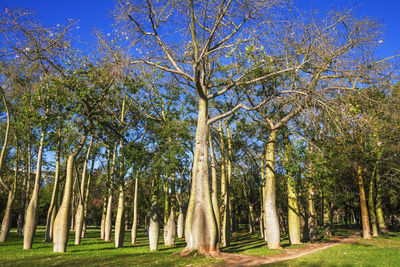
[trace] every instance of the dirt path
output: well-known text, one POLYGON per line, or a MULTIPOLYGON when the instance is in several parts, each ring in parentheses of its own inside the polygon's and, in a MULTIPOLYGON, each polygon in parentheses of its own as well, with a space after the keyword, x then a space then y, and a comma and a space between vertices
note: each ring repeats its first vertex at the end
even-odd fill
POLYGON ((284 253, 282 254, 270 256, 261 256, 240 254, 222 253, 214 256, 222 259, 226 262, 225 266, 256 266, 265 264, 274 263, 299 258, 312 253, 335 246, 340 244, 347 243, 357 243, 357 235, 351 235, 353 236, 342 237, 338 237, 334 239, 328 241, 316 243, 310 243, 304 247, 293 249, 283 249, 284 253))

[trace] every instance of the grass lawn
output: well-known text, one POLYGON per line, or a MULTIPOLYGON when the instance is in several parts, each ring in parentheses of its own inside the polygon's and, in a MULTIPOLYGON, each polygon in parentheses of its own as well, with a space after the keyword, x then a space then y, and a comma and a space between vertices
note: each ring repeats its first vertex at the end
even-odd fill
POLYGON ((190 264, 193 266, 213 266, 222 264, 221 259, 208 258, 204 256, 190 256, 184 257, 172 254, 181 250, 185 247, 184 239, 178 239, 175 247, 165 247, 161 237, 160 242, 159 251, 150 253, 148 245, 148 239, 144 236, 143 231, 138 232, 137 245, 130 245, 130 230, 126 234, 124 248, 114 249, 114 242, 107 243, 100 239, 100 234, 99 229, 89 228, 84 239, 83 238, 80 246, 74 246, 74 232, 70 231, 70 236, 66 253, 53 253, 53 243, 42 243, 44 236, 44 227, 38 227, 32 250, 23 251, 23 240, 17 236, 14 228, 12 230, 7 241, 0 244, 0 266, 46 266, 50 265, 57 266, 157 266, 185 266, 190 264))
MULTIPOLYGON (((149 253, 148 240, 143 231, 139 231, 137 245, 130 245, 130 230, 126 234, 124 248, 115 249, 113 242, 107 243, 99 238, 99 229, 90 227, 80 246, 73 246, 74 232, 70 231, 70 239, 66 253, 53 253, 53 244, 41 243, 44 238, 44 227, 39 227, 37 231, 34 245, 32 250, 24 251, 22 247, 22 239, 17 237, 13 228, 8 240, 0 245, 0 266, 46 266, 50 265, 57 266, 117 266, 228 266, 222 260, 203 256, 183 256, 173 254, 183 249, 185 245, 184 240, 178 239, 174 247, 165 247, 161 236, 159 251, 149 253)), ((391 232, 387 235, 367 241, 358 238, 354 244, 343 244, 307 255, 301 258, 269 266, 400 266, 400 233, 391 232)), ((232 245, 228 248, 222 248, 223 252, 240 254, 259 255, 270 255, 283 254, 284 250, 269 250, 266 243, 258 234, 251 235, 242 231, 233 234, 232 245)), ((282 245, 285 249, 300 248, 306 245, 290 245, 287 236, 282 236, 282 245)), ((348 235, 355 232, 355 229, 342 229, 334 231, 335 235, 348 235)))

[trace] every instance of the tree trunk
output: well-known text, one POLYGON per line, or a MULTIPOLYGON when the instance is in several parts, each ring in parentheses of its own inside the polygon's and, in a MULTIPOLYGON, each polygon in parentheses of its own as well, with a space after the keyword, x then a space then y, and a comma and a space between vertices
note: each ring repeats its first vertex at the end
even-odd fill
POLYGON ((155 186, 155 177, 152 182, 153 191, 152 195, 150 213, 149 234, 149 241, 150 251, 157 251, 158 249, 159 237, 159 227, 160 229, 159 222, 159 218, 157 208, 157 196, 155 186))
POLYGON ((221 236, 221 247, 225 247, 229 246, 230 242, 230 223, 229 200, 229 183, 227 178, 226 171, 228 160, 226 159, 225 152, 224 137, 223 135, 222 124, 220 120, 219 125, 220 143, 221 165, 221 196, 222 202, 221 209, 222 209, 221 213, 222 217, 221 236))
POLYGON ((24 241, 23 248, 26 250, 31 249, 34 237, 36 231, 37 221, 37 207, 39 198, 40 182, 41 177, 42 157, 43 152, 44 148, 44 144, 45 132, 43 131, 41 135, 39 149, 37 159, 37 163, 35 180, 32 195, 25 215, 24 232, 24 241))
POLYGON ((96 156, 94 153, 92 157, 92 162, 91 169, 89 175, 85 194, 84 203, 83 208, 84 206, 83 224, 81 238, 84 238, 87 228, 86 222, 87 218, 88 203, 90 191, 90 187, 92 176, 93 178, 95 160, 96 156))
POLYGON ((81 179, 81 183, 78 198, 78 205, 75 216, 75 245, 79 245, 81 241, 82 230, 84 218, 84 211, 85 207, 84 206, 85 190, 86 178, 87 166, 90 154, 92 144, 93 140, 93 136, 92 135, 88 146, 86 155, 83 163, 82 170, 81 179))
POLYGON ((290 171, 287 175, 288 205, 288 226, 290 243, 293 244, 301 244, 301 233, 300 212, 298 202, 297 194, 295 184, 295 180, 291 174, 290 171))
POLYGON ((313 199, 314 192, 311 184, 312 183, 308 183, 308 200, 307 198, 308 206, 308 221, 309 237, 311 241, 316 241, 318 232, 317 231, 317 216, 313 199))
POLYGON ((376 217, 374 201, 374 184, 376 168, 375 167, 370 180, 369 192, 368 201, 369 212, 371 220, 372 230, 373 234, 371 234, 375 237, 379 236, 378 231, 377 221, 376 217))
POLYGON ((101 225, 100 238, 104 240, 105 236, 105 223, 107 208, 107 197, 105 196, 103 200, 103 208, 102 212, 101 225))
POLYGON ((387 234, 388 232, 383 213, 382 204, 382 185, 380 181, 380 175, 378 172, 376 175, 377 192, 376 197, 376 212, 379 229, 382 234, 387 234))
POLYGON ((1 229, 0 238, 0 242, 4 242, 6 241, 11 227, 12 211, 12 206, 14 199, 14 197, 13 190, 10 190, 8 194, 7 202, 5 211, 2 222, 1 229))
POLYGON ((56 206, 59 187, 60 167, 61 140, 59 139, 57 144, 56 159, 55 172, 54 185, 50 204, 47 215, 46 221, 46 225, 45 242, 52 242, 53 238, 54 218, 55 220, 56 212, 56 206))
POLYGON ((138 182, 139 170, 136 175, 135 182, 134 197, 134 201, 133 206, 134 204, 133 215, 133 219, 131 237, 131 242, 132 244, 136 244, 137 229, 138 219, 138 182))
MULTIPOLYGON (((19 213, 17 223, 17 235, 20 237, 24 236, 23 235, 23 226, 25 218, 25 214, 26 198, 27 182, 27 177, 25 174, 24 176, 22 185, 21 198, 19 205, 20 205, 19 209, 19 213)), ((30 153, 31 152, 28 152, 28 156, 30 153)))
MULTIPOLYGON (((213 146, 211 133, 210 132, 209 139, 209 143, 211 160, 212 176, 212 205, 215 216, 217 228, 218 239, 220 239, 221 228, 220 215, 218 201, 218 189, 217 172, 216 167, 215 156, 213 146)), ((182 208, 180 208, 180 212, 179 216, 181 216, 182 213, 182 219, 181 219, 183 222, 183 218, 182 208)), ((183 233, 183 231, 180 236, 179 233, 179 226, 178 229, 178 237, 182 239, 183 233)), ((180 217, 178 217, 178 227, 179 225, 179 219, 180 217)), ((182 225, 182 231, 183 229, 183 223, 182 225)))
POLYGON ((123 246, 125 231, 125 227, 124 222, 125 222, 124 218, 125 208, 124 203, 125 205, 125 193, 124 186, 121 180, 121 184, 119 186, 119 190, 118 205, 116 218, 115 223, 115 247, 118 248, 124 247, 123 246))
MULTIPOLYGON (((175 203, 174 199, 175 195, 175 175, 176 174, 172 173, 171 178, 171 190, 170 209, 168 218, 166 223, 164 226, 164 242, 166 246, 173 246, 175 243, 176 230, 175 217, 175 203)), ((166 193, 168 196, 168 189, 166 193)))
POLYGON ((266 238, 270 249, 280 249, 280 233, 279 218, 277 213, 276 202, 275 170, 275 146, 276 140, 277 130, 272 130, 268 139, 266 150, 266 182, 265 199, 264 197, 265 205, 265 210, 266 232, 266 238))
POLYGON ((207 92, 203 90, 205 97, 199 98, 199 109, 198 113, 194 155, 193 160, 193 168, 191 189, 185 225, 185 236, 188 250, 192 250, 197 249, 201 253, 207 253, 215 251, 219 251, 219 246, 216 221, 212 205, 209 183, 208 158, 208 136, 209 130, 207 122, 208 120, 208 107, 207 92))
POLYGON ((326 197, 326 196, 323 195, 323 219, 324 235, 328 237, 332 236, 331 225, 331 216, 330 203, 326 197))
POLYGON ((358 163, 357 168, 357 173, 358 181, 360 196, 360 204, 362 220, 363 235, 363 239, 371 239, 370 226, 367 207, 366 196, 363 181, 362 168, 360 163, 358 163))
POLYGON ((73 172, 74 162, 76 157, 81 150, 84 145, 87 135, 85 134, 81 139, 79 144, 70 154, 67 161, 66 174, 65 179, 64 192, 61 205, 57 213, 54 223, 54 232, 53 241, 54 247, 53 252, 66 252, 67 245, 69 232, 68 222, 70 214, 71 198, 72 194, 73 172))
POLYGON ((179 238, 183 238, 184 228, 184 214, 183 209, 180 205, 179 212, 177 223, 177 237, 179 238))
POLYGON ((249 233, 253 234, 254 232, 255 234, 255 222, 254 209, 253 204, 249 204, 249 233))
POLYGON ((107 205, 107 209, 105 221, 105 236, 104 240, 107 242, 111 242, 112 226, 112 208, 113 194, 112 189, 114 181, 114 174, 116 159, 117 147, 117 143, 115 143, 113 151, 113 153, 111 167, 109 163, 108 166, 109 178, 109 192, 107 205))

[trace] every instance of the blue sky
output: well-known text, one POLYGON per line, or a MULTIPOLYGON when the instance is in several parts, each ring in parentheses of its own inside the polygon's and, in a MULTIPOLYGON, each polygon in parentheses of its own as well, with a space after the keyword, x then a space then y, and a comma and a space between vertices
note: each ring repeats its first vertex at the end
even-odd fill
MULTIPOLYGON (((98 28, 105 32, 111 31, 111 26, 112 21, 110 13, 114 6, 114 0, 14 0, 0 0, 0 6, 1 10, 14 7, 32 9, 36 11, 38 20, 45 24, 53 25, 65 23, 66 19, 72 18, 79 20, 78 28, 75 29, 74 34, 81 36, 86 41, 91 33, 94 27, 98 28)), ((297 5, 303 9, 308 9, 312 7, 324 10, 328 10, 331 7, 355 7, 357 14, 373 17, 385 25, 385 35, 384 40, 379 51, 379 56, 388 56, 400 52, 400 1, 396 0, 330 0, 332 1, 324 0, 296 0, 297 5)))

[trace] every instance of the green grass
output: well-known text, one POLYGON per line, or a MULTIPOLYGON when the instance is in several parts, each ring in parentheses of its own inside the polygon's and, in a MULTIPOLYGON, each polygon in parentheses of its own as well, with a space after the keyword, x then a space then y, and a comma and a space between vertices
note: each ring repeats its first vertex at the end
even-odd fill
MULTIPOLYGON (((141 229, 138 234, 138 245, 130 245, 130 230, 126 234, 124 248, 114 249, 114 242, 107 243, 99 238, 99 229, 90 227, 80 246, 73 246, 74 232, 70 231, 70 239, 66 253, 53 253, 53 244, 41 243, 44 238, 44 228, 39 226, 32 250, 24 251, 22 247, 22 239, 17 237, 14 228, 6 242, 0 244, 0 266, 86 266, 206 266, 227 266, 222 260, 203 256, 195 256, 191 255, 184 257, 174 253, 183 249, 185 245, 184 240, 178 238, 175 247, 165 247, 161 236, 159 251, 149 253, 148 240, 141 229)), ((365 241, 360 238, 353 244, 343 244, 307 255, 301 258, 279 263, 271 266, 326 266, 330 267, 343 266, 400 266, 400 233, 391 232, 387 235, 365 241)), ((307 245, 290 245, 287 236, 282 236, 281 246, 286 250, 269 250, 266 243, 258 234, 249 234, 244 231, 233 233, 231 247, 221 249, 223 252, 266 256, 270 255, 283 254, 288 249, 300 248, 307 245)), ((349 235, 357 231, 356 229, 335 229, 334 235, 349 235)), ((321 235, 319 239, 323 242, 328 240, 321 235)))
POLYGON ((345 267, 356 266, 372 267, 379 266, 400 266, 400 232, 390 232, 389 234, 368 240, 362 240, 361 238, 357 238, 357 242, 350 244, 343 244, 317 252, 308 255, 300 258, 275 264, 269 265, 267 266, 318 266, 337 267, 341 266, 345 267))
POLYGON ((130 231, 126 233, 124 248, 114 249, 114 242, 108 243, 100 239, 99 229, 88 229, 86 236, 82 241, 81 245, 77 246, 74 245, 74 232, 70 231, 70 237, 66 253, 54 253, 52 243, 42 243, 44 236, 44 227, 38 227, 32 250, 23 250, 23 242, 21 238, 17 237, 15 231, 11 232, 9 238, 6 242, 0 244, 0 266, 86 266, 185 266, 190 264, 193 266, 212 266, 221 264, 222 260, 200 256, 191 256, 183 257, 174 253, 183 249, 185 245, 184 240, 178 239, 174 247, 165 247, 161 238, 158 252, 149 252, 148 239, 144 236, 143 231, 139 231, 136 245, 130 245, 130 231))

